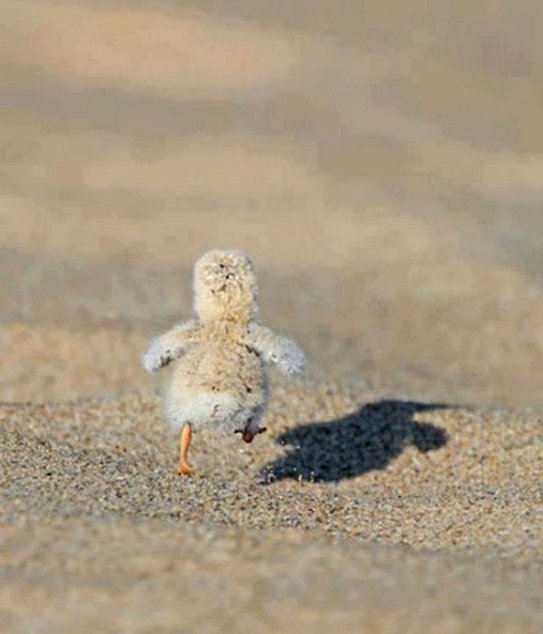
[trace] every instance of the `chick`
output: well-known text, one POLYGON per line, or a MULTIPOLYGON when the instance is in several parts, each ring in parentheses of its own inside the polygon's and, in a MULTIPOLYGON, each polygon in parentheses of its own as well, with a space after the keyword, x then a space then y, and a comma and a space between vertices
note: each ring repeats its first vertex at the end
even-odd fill
POLYGON ((193 470, 188 463, 188 453, 193 431, 205 426, 241 434, 243 440, 249 444, 256 435, 265 431, 259 424, 268 402, 269 382, 265 362, 273 362, 286 375, 296 375, 304 372, 305 362, 303 353, 293 341, 279 336, 258 323, 258 288, 252 260, 238 250, 214 250, 204 254, 195 264, 193 280, 196 319, 181 324, 152 341, 143 358, 143 365, 147 371, 154 372, 176 360, 176 364, 166 396, 166 415, 172 427, 180 433, 180 453, 177 473, 192 476, 193 470))

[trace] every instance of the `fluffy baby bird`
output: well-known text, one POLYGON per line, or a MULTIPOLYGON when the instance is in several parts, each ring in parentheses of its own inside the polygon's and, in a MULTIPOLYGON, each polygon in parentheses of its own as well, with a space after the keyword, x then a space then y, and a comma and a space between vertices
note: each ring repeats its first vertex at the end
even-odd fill
POLYGON ((177 473, 184 475, 193 475, 187 459, 193 431, 205 426, 241 434, 243 440, 249 444, 256 435, 267 430, 259 425, 268 401, 269 385, 265 362, 275 363, 281 371, 288 375, 296 375, 304 372, 305 362, 303 353, 294 342, 278 335, 258 323, 258 289, 253 263, 247 256, 237 250, 214 250, 204 254, 195 264, 193 282, 196 319, 181 324, 152 341, 143 358, 143 365, 147 371, 154 372, 177 360, 166 397, 166 415, 173 428, 180 433, 180 453, 177 473))

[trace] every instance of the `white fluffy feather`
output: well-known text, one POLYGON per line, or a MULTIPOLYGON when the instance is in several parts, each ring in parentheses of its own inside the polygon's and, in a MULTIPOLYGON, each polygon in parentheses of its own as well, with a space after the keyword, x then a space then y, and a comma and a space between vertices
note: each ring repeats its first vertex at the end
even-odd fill
POLYGON ((195 306, 198 319, 181 324, 152 341, 142 360, 146 371, 154 372, 174 361, 176 366, 166 397, 166 415, 174 429, 180 429, 187 421, 196 428, 206 426, 228 430, 245 429, 256 432, 268 401, 268 379, 264 362, 272 362, 288 376, 302 373, 306 364, 303 353, 295 343, 258 324, 257 284, 253 265, 250 259, 238 251, 211 251, 203 255, 195 265, 194 274, 195 306))

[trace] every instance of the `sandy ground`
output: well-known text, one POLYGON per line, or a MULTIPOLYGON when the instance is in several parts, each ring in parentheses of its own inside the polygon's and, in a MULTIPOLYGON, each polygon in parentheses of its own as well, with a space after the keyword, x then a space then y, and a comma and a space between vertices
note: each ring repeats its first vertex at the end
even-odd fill
POLYGON ((541 9, 538 2, 484 2, 332 3, 192 1, 81 2, 0 0, 0 401, 0 629, 6 633, 131 632, 537 632, 543 627, 543 396, 543 258, 543 146, 541 9), (263 322, 299 340, 311 362, 307 377, 290 384, 277 375, 265 433, 248 447, 235 438, 203 433, 195 439, 193 460, 199 476, 185 481, 174 475, 176 443, 160 416, 160 378, 146 376, 138 360, 149 338, 192 313, 190 273, 194 259, 208 247, 239 247, 253 256, 260 278, 263 322))

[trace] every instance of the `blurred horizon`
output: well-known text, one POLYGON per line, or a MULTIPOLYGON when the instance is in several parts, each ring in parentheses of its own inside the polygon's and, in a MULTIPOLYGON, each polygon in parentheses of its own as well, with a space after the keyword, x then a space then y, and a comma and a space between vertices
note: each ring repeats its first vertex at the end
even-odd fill
POLYGON ((130 358, 149 334, 191 314, 190 268, 206 248, 237 246, 252 255, 261 276, 263 319, 302 338, 319 366, 355 377, 375 376, 405 389, 432 390, 439 396, 512 403, 540 403, 537 375, 543 367, 543 339, 538 328, 543 310, 543 222, 541 211, 543 180, 543 43, 538 30, 540 7, 537 2, 380 2, 311 3, 199 0, 185 2, 138 0, 134 2, 2 0, 0 43, 1 92, 0 245, 1 314, 6 398, 76 396, 106 389, 108 368, 113 367, 112 390, 123 390, 144 380, 116 357, 130 358), (80 338, 95 341, 93 354, 80 351, 80 338), (28 373, 40 375, 39 389, 25 383, 28 373))

